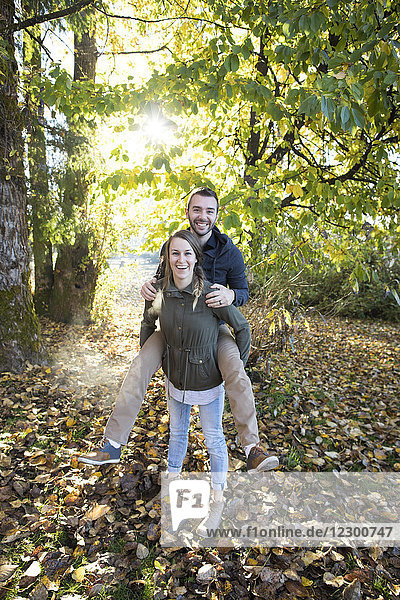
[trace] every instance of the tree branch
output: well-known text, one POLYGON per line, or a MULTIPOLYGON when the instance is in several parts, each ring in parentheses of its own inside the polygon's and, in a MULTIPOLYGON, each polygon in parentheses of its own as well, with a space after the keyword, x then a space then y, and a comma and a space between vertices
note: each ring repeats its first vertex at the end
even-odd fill
MULTIPOLYGON (((281 203, 281 208, 287 208, 285 207, 294 208, 292 207, 301 208, 307 210, 313 213, 319 217, 322 215, 315 210, 315 209, 310 206, 298 204, 291 201, 295 198, 293 194, 289 194, 291 195, 283 199, 281 203)), ((333 226, 338 227, 344 229, 350 229, 350 227, 331 221, 325 217, 325 222, 333 226)))
POLYGON ((40 46, 52 62, 53 60, 53 59, 49 51, 45 46, 41 40, 30 32, 31 31, 27 30, 27 34, 40 46))
POLYGON ((301 115, 295 119, 293 126, 293 130, 287 132, 284 137, 281 143, 272 153, 265 161, 266 164, 271 164, 275 161, 276 163, 280 162, 289 151, 292 150, 292 145, 294 141, 295 135, 295 129, 300 129, 303 125, 305 120, 305 116, 301 115))
POLYGON ((386 132, 389 127, 394 121, 396 119, 397 113, 396 109, 392 109, 391 113, 387 122, 386 126, 382 127, 381 129, 372 140, 369 141, 361 158, 345 173, 339 176, 328 178, 330 179, 323 180, 324 183, 333 184, 337 181, 343 182, 354 177, 354 176, 361 168, 365 166, 369 155, 372 149, 374 142, 378 141, 384 136, 386 132))
POLYGON ((23 30, 35 25, 57 19, 79 12, 86 7, 95 2, 95 0, 81 0, 67 8, 57 11, 49 13, 42 15, 36 15, 22 21, 18 20, 18 22, 12 26, 11 31, 13 32, 23 30))
POLYGON ((115 52, 113 51, 109 51, 103 52, 103 55, 121 55, 140 54, 148 54, 155 53, 159 52, 163 50, 168 50, 172 55, 173 53, 166 44, 159 48, 150 50, 124 51, 119 51, 115 52))
MULTIPOLYGON (((159 19, 144 19, 139 17, 135 17, 128 15, 118 15, 109 13, 105 10, 97 6, 94 8, 109 18, 114 18, 126 20, 131 20, 139 22, 148 24, 155 23, 168 22, 166 21, 187 20, 207 23, 217 27, 224 30, 230 27, 207 19, 197 17, 193 17, 181 15, 174 17, 167 17, 159 19)), ((235 25, 235 28, 243 29, 248 31, 249 28, 242 27, 235 25)))

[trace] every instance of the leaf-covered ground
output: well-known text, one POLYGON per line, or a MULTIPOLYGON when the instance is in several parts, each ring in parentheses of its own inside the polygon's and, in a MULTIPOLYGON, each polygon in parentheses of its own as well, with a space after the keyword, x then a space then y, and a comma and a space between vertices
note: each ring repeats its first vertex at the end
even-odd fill
MULTIPOLYGON (((400 548, 381 549, 321 548, 227 549, 162 549, 159 544, 159 504, 152 502, 159 490, 159 472, 165 469, 168 438, 168 418, 160 373, 152 381, 144 405, 119 465, 97 469, 77 463, 76 455, 98 443, 126 367, 137 346, 139 311, 123 305, 116 308, 114 323, 100 328, 58 325, 43 321, 43 334, 54 362, 44 367, 30 365, 23 374, 3 374, 0 378, 0 403, 2 419, 0 438, 0 600, 19 598, 76 600, 89 597, 124 599, 137 598, 226 598, 230 600, 260 598, 305 598, 358 600, 362 598, 394 598, 400 594, 400 548)), ((327 321, 314 318, 309 331, 296 341, 296 352, 265 358, 253 356, 250 364, 257 404, 261 437, 265 446, 277 449, 282 459, 282 470, 311 470, 400 471, 399 409, 400 373, 399 327, 379 323, 338 320, 327 321)), ((186 469, 200 471, 208 468, 205 446, 197 421, 191 429, 186 469)), ((237 445, 234 424, 228 406, 224 419, 232 470, 244 468, 243 455, 237 445)))

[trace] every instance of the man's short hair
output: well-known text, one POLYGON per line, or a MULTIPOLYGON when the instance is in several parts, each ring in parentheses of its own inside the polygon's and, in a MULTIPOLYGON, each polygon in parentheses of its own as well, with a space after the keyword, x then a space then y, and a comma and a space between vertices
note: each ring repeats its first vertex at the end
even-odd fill
POLYGON ((187 208, 189 211, 191 201, 195 194, 196 195, 200 195, 206 197, 211 197, 215 199, 217 204, 217 212, 218 214, 219 206, 219 201, 216 192, 210 188, 206 186, 201 186, 203 187, 196 188, 191 194, 188 201, 187 208))

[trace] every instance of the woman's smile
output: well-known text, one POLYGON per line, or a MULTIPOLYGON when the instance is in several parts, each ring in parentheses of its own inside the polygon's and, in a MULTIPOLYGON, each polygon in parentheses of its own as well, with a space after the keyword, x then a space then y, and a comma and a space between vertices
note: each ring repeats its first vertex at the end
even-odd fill
POLYGON ((182 289, 192 282, 194 267, 197 261, 195 254, 191 246, 186 240, 179 238, 173 238, 169 248, 169 260, 175 284, 178 289, 182 289))

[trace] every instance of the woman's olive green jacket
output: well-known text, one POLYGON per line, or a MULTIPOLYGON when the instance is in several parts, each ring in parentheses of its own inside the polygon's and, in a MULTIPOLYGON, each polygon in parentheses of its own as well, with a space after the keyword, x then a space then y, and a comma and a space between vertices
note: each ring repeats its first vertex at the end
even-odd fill
POLYGON ((192 284, 180 291, 172 284, 162 293, 163 280, 159 280, 156 284, 158 293, 153 303, 146 301, 140 334, 141 347, 156 328, 156 320, 160 319, 160 328, 166 343, 166 350, 163 356, 162 367, 164 372, 175 387, 181 390, 204 390, 213 388, 221 383, 222 379, 217 362, 217 343, 219 324, 223 321, 232 327, 243 363, 245 364, 249 355, 251 338, 249 323, 235 306, 216 308, 209 308, 205 302, 205 295, 214 290, 206 280, 202 294, 193 310, 194 298, 192 284))

